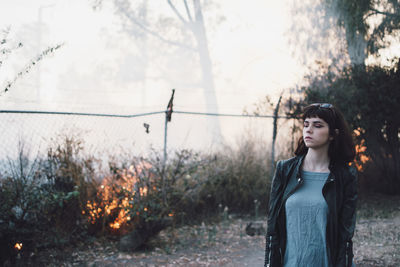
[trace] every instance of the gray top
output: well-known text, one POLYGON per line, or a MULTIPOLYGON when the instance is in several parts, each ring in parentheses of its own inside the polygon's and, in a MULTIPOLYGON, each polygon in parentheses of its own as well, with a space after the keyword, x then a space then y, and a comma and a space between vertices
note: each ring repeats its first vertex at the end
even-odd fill
POLYGON ((288 198, 285 205, 286 215, 287 243, 284 259, 284 267, 311 266, 330 267, 326 243, 326 230, 328 210, 327 204, 322 194, 322 188, 330 173, 323 173, 302 171, 301 176, 304 180, 303 184, 288 198))

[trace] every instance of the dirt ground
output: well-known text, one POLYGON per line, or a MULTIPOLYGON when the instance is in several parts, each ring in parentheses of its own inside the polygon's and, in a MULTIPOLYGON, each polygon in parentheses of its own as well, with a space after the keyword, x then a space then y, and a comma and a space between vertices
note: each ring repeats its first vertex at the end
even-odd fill
MULTIPOLYGON (((231 218, 215 224, 209 224, 203 223, 199 225, 166 229, 150 242, 149 247, 140 252, 124 253, 118 251, 116 241, 97 241, 77 248, 65 250, 61 253, 49 251, 46 256, 46 266, 88 266, 92 267, 109 266, 167 266, 263 266, 265 242, 263 236, 249 236, 245 234, 246 224, 255 219, 249 218, 231 218)), ((400 266, 400 198, 387 198, 384 203, 379 196, 361 204, 354 240, 355 266, 374 267, 382 266, 395 267, 400 266)), ((259 219, 266 222, 266 218, 259 219)))

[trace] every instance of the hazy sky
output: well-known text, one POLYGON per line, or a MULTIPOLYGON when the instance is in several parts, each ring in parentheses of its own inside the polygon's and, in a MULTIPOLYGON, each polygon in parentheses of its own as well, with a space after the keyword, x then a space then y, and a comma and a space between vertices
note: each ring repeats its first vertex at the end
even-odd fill
MULTIPOLYGON (((25 45, 11 54, 0 69, 0 86, 5 86, 5 82, 10 80, 40 52, 48 47, 63 43, 63 47, 42 61, 28 74, 16 82, 9 92, 0 96, 1 109, 12 109, 131 114, 166 110, 172 87, 176 89, 174 105, 176 110, 206 112, 205 93, 199 84, 199 68, 198 59, 192 55, 177 53, 152 37, 148 38, 147 50, 149 61, 146 84, 137 81, 143 67, 140 56, 143 51, 128 24, 123 24, 120 16, 115 13, 111 0, 102 0, 105 4, 100 10, 94 11, 90 4, 96 0, 0 0, 0 29, 11 28, 9 39, 14 46, 21 42, 25 45)), ((305 66, 345 52, 344 42, 321 35, 322 28, 335 32, 335 26, 322 24, 321 13, 315 12, 319 7, 311 0, 298 1, 294 0, 203 0, 211 5, 204 8, 203 12, 214 75, 216 96, 220 113, 242 114, 243 110, 268 95, 275 101, 282 90, 287 95, 290 89, 301 83, 306 70, 305 66)), ((15 136, 16 130, 30 137, 34 130, 43 131, 42 136, 51 136, 74 124, 84 131, 92 133, 93 137, 86 134, 95 146, 121 140, 128 143, 134 141, 146 151, 151 144, 162 148, 164 137, 164 113, 151 117, 141 117, 127 121, 77 117, 65 118, 60 116, 44 117, 26 116, 22 119, 16 115, 2 114, 9 134, 4 133, 1 140, 7 140, 15 136), (149 134, 145 132, 144 123, 151 125, 149 134)), ((175 115, 168 127, 168 143, 170 147, 186 147, 194 144, 203 149, 213 145, 215 127, 210 126, 211 117, 175 115)), ((243 135, 254 135, 267 143, 271 138, 272 120, 219 117, 221 132, 225 140, 243 140, 243 135)), ((153 0, 147 2, 149 10, 148 19, 154 19, 164 15, 160 29, 169 33, 165 38, 174 38, 177 33, 173 31, 169 17, 180 23, 165 0, 153 0)), ((291 135, 283 130, 278 133, 278 138, 286 138, 291 135)), ((387 53, 400 52, 398 42, 395 47, 388 49, 387 53)), ((182 1, 174 0, 179 9, 182 1)), ((276 142, 287 148, 287 142, 276 142)), ((9 142, 12 148, 17 147, 9 142)))
MULTIPOLYGON (((129 71, 136 67, 133 61, 131 48, 133 40, 123 29, 120 18, 106 4, 101 10, 94 12, 90 5, 91 1, 77 0, 1 0, 0 23, 2 27, 10 26, 12 40, 24 42, 24 47, 16 51, 1 71, 1 82, 5 76, 9 78, 39 52, 38 43, 42 50, 49 46, 64 43, 64 46, 42 62, 39 67, 17 82, 10 92, 1 99, 3 107, 16 107, 40 109, 51 109, 72 111, 87 110, 98 112, 113 111, 137 112, 141 111, 164 110, 173 86, 177 88, 175 104, 178 109, 192 111, 205 111, 203 90, 150 80, 144 89, 130 81, 129 71), (40 94, 40 104, 36 102, 40 94)), ((300 80, 304 71, 290 53, 287 40, 287 31, 290 24, 289 1, 259 0, 246 1, 234 0, 220 0, 215 8, 204 12, 208 35, 210 52, 213 64, 219 112, 241 113, 243 109, 268 94, 275 96, 282 90, 292 87, 300 80), (221 22, 215 23, 219 16, 223 18, 221 22)), ((158 0, 158 5, 167 12, 171 12, 165 1, 158 0)))

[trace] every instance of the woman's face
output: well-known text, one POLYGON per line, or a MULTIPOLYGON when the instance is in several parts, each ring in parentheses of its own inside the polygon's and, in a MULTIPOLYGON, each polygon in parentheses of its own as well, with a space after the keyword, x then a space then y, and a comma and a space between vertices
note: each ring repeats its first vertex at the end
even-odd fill
POLYGON ((329 133, 329 124, 321 118, 317 117, 307 118, 304 120, 303 131, 303 138, 305 145, 309 148, 316 149, 328 146, 332 138, 329 133))

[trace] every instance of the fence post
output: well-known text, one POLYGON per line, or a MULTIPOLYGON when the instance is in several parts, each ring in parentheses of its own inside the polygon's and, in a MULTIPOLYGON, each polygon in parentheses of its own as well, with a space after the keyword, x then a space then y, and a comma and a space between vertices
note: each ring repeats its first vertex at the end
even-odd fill
MULTIPOLYGON (((164 143, 163 160, 163 167, 165 166, 167 155, 167 131, 168 119, 166 115, 165 119, 164 136, 164 143)), ((166 112, 167 114, 167 111, 166 112)))
POLYGON ((172 117, 173 107, 173 101, 175 90, 176 89, 172 89, 172 94, 166 109, 165 114, 166 114, 165 119, 164 141, 164 153, 163 157, 162 176, 162 192, 164 204, 166 201, 165 182, 165 168, 167 157, 167 136, 168 122, 170 122, 172 117))
POLYGON ((166 161, 167 157, 167 128, 168 122, 170 122, 172 117, 173 107, 173 101, 174 97, 175 89, 172 89, 172 94, 167 106, 167 108, 165 112, 166 114, 165 119, 165 123, 164 142, 164 152, 163 165, 165 166, 166 161))

